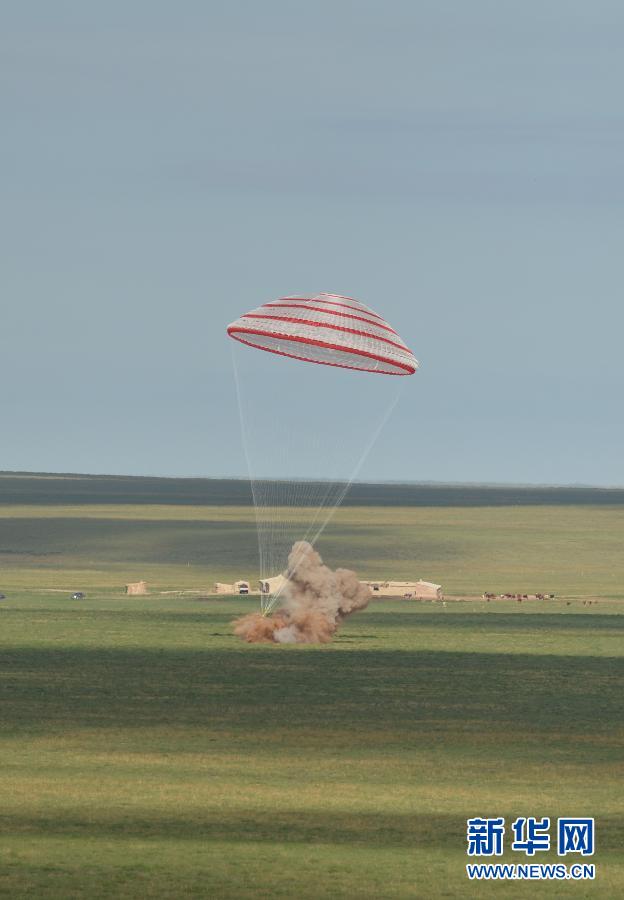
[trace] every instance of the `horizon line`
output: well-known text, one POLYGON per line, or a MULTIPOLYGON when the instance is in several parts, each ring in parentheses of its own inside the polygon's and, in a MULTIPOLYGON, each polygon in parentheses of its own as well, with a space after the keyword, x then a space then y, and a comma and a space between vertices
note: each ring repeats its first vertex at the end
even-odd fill
POLYGON ((58 477, 70 478, 129 479, 147 479, 177 481, 196 481, 277 482, 326 483, 362 485, 388 485, 439 488, 495 488, 534 489, 567 489, 603 491, 624 491, 624 485, 603 485, 575 482, 562 483, 534 482, 445 481, 397 479, 369 479, 325 478, 318 476, 296 476, 291 478, 275 476, 257 476, 252 479, 245 475, 147 475, 104 473, 28 471, 26 470, 0 470, 0 476, 33 477, 51 478, 58 477))

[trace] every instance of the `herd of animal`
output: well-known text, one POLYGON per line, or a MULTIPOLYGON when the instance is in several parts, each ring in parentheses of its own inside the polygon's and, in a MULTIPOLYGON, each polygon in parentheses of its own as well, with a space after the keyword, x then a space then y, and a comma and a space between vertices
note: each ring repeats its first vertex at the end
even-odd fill
POLYGON ((484 600, 500 599, 515 600, 519 601, 533 599, 539 600, 554 599, 555 595, 551 593, 547 594, 541 593, 531 594, 509 593, 497 594, 486 592, 482 596, 484 600))

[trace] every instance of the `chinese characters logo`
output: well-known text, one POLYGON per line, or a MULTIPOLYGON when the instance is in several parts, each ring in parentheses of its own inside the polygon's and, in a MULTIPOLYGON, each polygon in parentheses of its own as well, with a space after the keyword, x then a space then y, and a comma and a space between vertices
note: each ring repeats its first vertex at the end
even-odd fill
MULTIPOLYGON (((467 820, 467 856, 502 856, 504 847, 505 827, 505 817, 489 818, 476 817, 467 820)), ((557 839, 557 855, 564 856, 571 854, 578 854, 582 856, 591 856, 594 852, 594 818, 558 818, 556 831, 557 839)), ((511 825, 512 841, 510 850, 523 852, 528 856, 534 856, 536 852, 550 851, 551 847, 550 820, 547 816, 540 819, 533 817, 518 817, 511 825)))

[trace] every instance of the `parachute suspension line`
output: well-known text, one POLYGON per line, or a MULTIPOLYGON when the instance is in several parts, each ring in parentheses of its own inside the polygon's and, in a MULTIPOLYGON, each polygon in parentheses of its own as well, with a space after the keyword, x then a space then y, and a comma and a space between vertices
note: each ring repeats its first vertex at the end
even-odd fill
POLYGON ((247 432, 244 419, 239 374, 233 344, 231 348, 232 361, 234 373, 239 416, 243 448, 248 472, 254 509, 254 516, 256 524, 256 531, 258 544, 259 560, 261 572, 263 571, 263 549, 260 537, 260 526, 256 493, 255 481, 253 475, 248 447, 247 432))
MULTIPOLYGON (((402 391, 402 385, 400 385, 393 398, 365 446, 348 479, 333 485, 330 480, 322 501, 318 506, 313 519, 302 539, 314 546, 347 494, 382 431, 392 415, 399 401, 402 391), (325 504, 331 491, 332 487, 338 487, 338 491, 330 505, 325 504), (325 510, 325 515, 316 531, 312 533, 315 526, 325 510)), ((286 581, 278 589, 275 593, 267 598, 262 610, 264 615, 268 615, 276 609, 280 601, 286 581)), ((297 557, 294 562, 293 571, 295 571, 302 557, 297 557)))
MULTIPOLYGON (((402 382, 395 395, 364 448, 348 480, 343 483, 338 494, 317 531, 310 538, 310 532, 314 522, 306 535, 305 540, 314 545, 322 533, 346 495, 361 469, 368 456, 399 402, 402 390, 402 382)), ((323 511, 323 505, 318 510, 317 516, 323 511)))

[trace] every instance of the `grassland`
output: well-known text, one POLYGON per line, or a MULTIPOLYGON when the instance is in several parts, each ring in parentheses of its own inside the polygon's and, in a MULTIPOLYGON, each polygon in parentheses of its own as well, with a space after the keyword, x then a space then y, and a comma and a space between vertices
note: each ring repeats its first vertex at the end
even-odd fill
MULTIPOLYGON (((400 579, 423 578, 441 583, 448 594, 478 596, 485 590, 497 592, 554 592, 561 596, 624 598, 624 506, 418 507, 347 507, 340 509, 317 545, 329 564, 353 567, 362 577, 400 579)), ((250 507, 85 504, 75 505, 0 505, 0 590, 47 588, 93 590, 120 588, 127 582, 145 578, 155 590, 208 589, 214 582, 257 577, 257 545, 254 514, 250 507)))
MULTIPOLYGON (((249 506, 252 501, 252 493, 248 479, 216 478, 176 478, 94 475, 0 472, 0 503, 37 504, 96 504, 249 506)), ((353 482, 346 492, 345 506, 433 506, 470 507, 481 506, 572 505, 577 506, 624 505, 624 488, 602 488, 578 486, 557 487, 543 486, 413 483, 369 483, 353 482)))
MULTIPOLYGON (((60 597, 22 594, 1 608, 2 682, 0 896, 101 898, 172 897, 268 898, 529 896, 521 885, 468 887, 465 875, 465 819, 471 815, 595 814, 598 828, 598 885, 565 885, 567 895, 617 897, 624 892, 622 780, 622 696, 624 616, 603 608, 520 605, 510 610, 502 605, 379 603, 347 624, 334 644, 320 648, 246 646, 231 637, 229 619, 250 607, 251 601, 134 600, 101 595, 77 604, 60 597)), ((530 887, 532 896, 557 897, 555 884, 530 887)))
MULTIPOLYGON (((487 590, 553 590, 567 597, 552 602, 423 604, 381 601, 347 622, 333 644, 321 647, 241 645, 231 634, 230 620, 254 605, 249 599, 204 600, 168 595, 128 598, 120 592, 124 581, 144 576, 158 589, 203 588, 214 579, 252 573, 256 558, 253 513, 245 504, 171 502, 171 494, 137 502, 96 502, 88 490, 79 498, 3 495, 0 478, 0 587, 9 597, 0 603, 0 896, 50 898, 255 898, 618 897, 624 895, 623 810, 624 564, 621 560, 624 508, 617 504, 348 506, 340 512, 322 542, 329 562, 349 564, 370 577, 423 575, 440 581, 451 594, 472 595, 487 590), (594 815, 597 822, 596 883, 468 884, 465 873, 465 819, 475 815, 594 815), (87 600, 73 601, 49 589, 88 589, 87 600)), ((524 862, 524 855, 509 852, 506 861, 524 862)))

